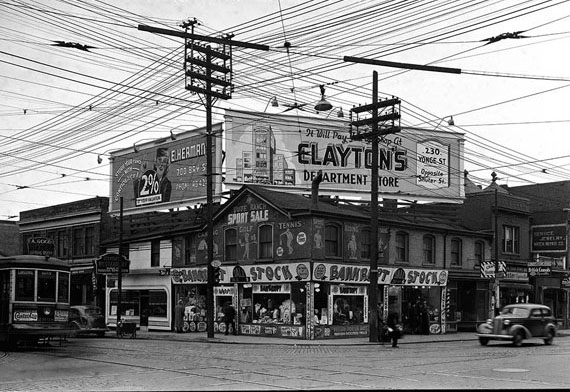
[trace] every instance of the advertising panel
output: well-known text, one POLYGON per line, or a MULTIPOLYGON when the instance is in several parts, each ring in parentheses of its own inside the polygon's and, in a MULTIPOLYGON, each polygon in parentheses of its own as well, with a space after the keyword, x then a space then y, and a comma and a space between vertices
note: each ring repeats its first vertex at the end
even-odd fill
POLYGON ((543 253, 552 252, 566 252, 567 248, 566 239, 566 230, 567 232, 566 224, 559 224, 555 225, 539 225, 531 226, 532 240, 532 252, 545 252, 543 253))
MULTIPOLYGON (((338 195, 370 199, 372 147, 364 141, 351 141, 349 123, 337 120, 226 110, 226 146, 227 152, 225 185, 234 190, 245 184, 260 184, 272 186, 282 191, 297 193, 310 191, 312 182, 321 169, 323 176, 319 192, 324 195, 338 195)), ((419 129, 405 129, 398 133, 379 137, 379 192, 382 197, 413 198, 419 200, 459 201, 464 197, 463 176, 463 135, 458 133, 419 129)))
MULTIPOLYGON (((123 209, 125 213, 139 213, 173 208, 199 203, 206 202, 207 169, 206 162, 206 139, 205 128, 201 128, 194 131, 178 134, 174 141, 170 138, 158 139, 151 142, 138 144, 130 148, 111 153, 111 212, 117 212, 120 208, 120 198, 123 197, 123 209)), ((221 173, 221 138, 213 136, 213 142, 212 173, 221 173)), ((214 196, 221 194, 221 175, 214 175, 212 179, 214 187, 214 196)), ((221 135, 221 124, 217 124, 212 127, 214 135, 221 135)))

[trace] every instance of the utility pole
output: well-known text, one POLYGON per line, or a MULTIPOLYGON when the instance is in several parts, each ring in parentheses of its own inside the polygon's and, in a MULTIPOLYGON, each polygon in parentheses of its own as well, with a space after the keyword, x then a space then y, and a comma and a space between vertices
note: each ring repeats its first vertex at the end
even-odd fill
POLYGON ((206 173, 207 181, 206 185, 207 221, 207 293, 206 298, 207 320, 207 338, 214 338, 214 315, 215 311, 214 296, 213 233, 213 176, 221 174, 212 172, 213 143, 212 138, 212 107, 216 99, 230 99, 232 90, 232 46, 237 46, 254 49, 269 51, 269 46, 230 40, 234 35, 226 35, 220 38, 194 34, 194 25, 197 23, 195 19, 181 25, 186 31, 169 30, 142 25, 138 26, 138 30, 185 38, 185 56, 184 60, 185 82, 185 88, 199 95, 206 109, 206 173), (216 50, 212 49, 210 45, 201 44, 195 41, 212 42, 219 44, 220 48, 216 50), (187 31, 189 26, 193 27, 191 34, 187 31), (212 89, 216 86, 217 90, 212 89))
MULTIPOLYGON (((494 234, 495 244, 494 248, 495 270, 495 279, 494 283, 495 293, 495 305, 494 314, 496 317, 499 313, 500 305, 500 297, 499 266, 499 241, 498 218, 498 190, 499 189, 495 188, 494 195, 494 234)), ((496 178, 495 172, 493 172, 493 182, 495 182, 496 178)))
POLYGON ((395 133, 401 130, 399 121, 400 117, 399 106, 397 111, 395 107, 401 103, 397 97, 378 102, 378 73, 373 70, 372 104, 351 108, 351 128, 350 132, 352 140, 366 140, 372 144, 371 203, 371 247, 368 300, 369 318, 369 342, 378 342, 378 312, 377 308, 378 298, 378 223, 379 156, 379 138, 385 135, 395 133), (358 115, 364 112, 370 112, 373 117, 365 119, 358 119, 358 115), (366 126, 366 131, 360 132, 360 126, 366 126), (357 114, 357 119, 352 121, 352 113, 357 114), (379 116, 379 109, 387 112, 379 116), (354 125, 356 131, 351 130, 354 125), (388 113, 388 108, 392 109, 388 113), (378 127, 381 122, 382 126, 378 127))

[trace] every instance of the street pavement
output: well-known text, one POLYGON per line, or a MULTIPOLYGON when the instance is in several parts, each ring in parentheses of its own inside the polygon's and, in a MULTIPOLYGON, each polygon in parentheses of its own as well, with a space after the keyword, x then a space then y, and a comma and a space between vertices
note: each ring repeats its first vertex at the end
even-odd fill
MULTIPOLYGON (((214 338, 208 338, 206 332, 195 332, 181 333, 157 331, 146 331, 142 330, 137 332, 136 339, 161 340, 231 344, 266 345, 270 344, 275 345, 303 346, 307 345, 326 346, 353 346, 360 345, 383 344, 379 343, 370 342, 368 337, 345 338, 313 340, 270 337, 262 337, 247 335, 225 335, 222 333, 215 333, 214 338)), ((452 332, 454 333, 422 335, 404 335, 398 342, 399 345, 460 341, 471 341, 478 340, 474 332, 452 332)), ((570 329, 559 329, 557 332, 557 338, 570 336, 570 329)), ((115 331, 109 331, 106 335, 110 337, 115 335, 115 331)), ((391 343, 383 343, 388 346, 391 343)))

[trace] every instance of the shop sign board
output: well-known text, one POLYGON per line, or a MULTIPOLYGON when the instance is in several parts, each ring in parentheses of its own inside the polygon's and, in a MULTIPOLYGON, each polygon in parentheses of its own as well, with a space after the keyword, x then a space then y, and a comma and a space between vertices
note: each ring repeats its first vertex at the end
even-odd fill
MULTIPOLYGON (((495 270, 496 266, 494 261, 482 261, 480 264, 481 278, 495 278, 495 270)), ((506 263, 503 261, 498 261, 498 267, 499 277, 504 277, 506 273, 507 269, 506 263)))
POLYGON ((570 288, 570 275, 566 275, 561 281, 561 288, 570 288))
MULTIPOLYGON (((383 266, 378 268, 378 284, 400 285, 441 286, 446 286, 448 278, 448 270, 434 269, 407 268, 395 267, 385 267, 383 266)), ((314 263, 313 268, 313 279, 316 281, 326 281, 344 283, 348 282, 365 284, 369 283, 369 267, 365 267, 352 265, 327 263, 314 263)))
MULTIPOLYGON (((150 142, 142 143, 128 149, 118 150, 111 153, 111 188, 110 209, 113 214, 120 210, 120 198, 123 197, 123 210, 125 214, 131 214, 168 209, 206 202, 206 132, 204 127, 193 131, 177 134, 175 141, 170 138, 158 139, 150 142)), ((222 149, 220 137, 214 137, 212 171, 220 174, 222 149)), ((221 192, 221 176, 213 176, 214 188, 214 197, 218 197, 221 192)), ((214 124, 213 133, 221 133, 221 124, 214 124)))
POLYGON ((548 261, 535 261, 533 262, 529 262, 528 265, 528 275, 531 276, 547 276, 551 275, 552 262, 548 261))
MULTIPOLYGON (((243 265, 237 266, 220 266, 220 284, 227 284, 234 283, 234 269, 240 269, 240 282, 263 283, 278 283, 308 281, 310 280, 310 262, 300 262, 298 263, 274 264, 259 264, 248 266, 243 265)), ((207 283, 207 267, 190 267, 188 268, 171 268, 170 273, 173 284, 203 284, 207 283)))
MULTIPOLYGON (((246 184, 261 184, 293 193, 301 193, 311 189, 313 180, 322 169, 323 179, 319 187, 319 194, 361 198, 366 201, 370 199, 372 149, 365 141, 351 140, 349 122, 339 120, 226 110, 226 174, 225 186, 235 190, 246 184)), ((379 177, 378 186, 381 197, 390 197, 396 193, 398 198, 409 197, 418 200, 435 200, 460 202, 464 197, 463 159, 464 139, 462 134, 423 129, 404 130, 396 134, 385 135, 380 138, 379 159, 379 177)))
POLYGON ((291 284, 287 283, 283 284, 272 284, 268 283, 266 284, 260 284, 252 286, 252 292, 258 294, 256 293, 267 294, 280 294, 284 293, 289 294, 291 293, 291 284))
POLYGON ((123 256, 115 253, 107 253, 102 255, 95 260, 96 270, 96 274, 116 274, 120 271, 122 273, 129 273, 130 261, 123 256))
POLYGON ((27 245, 29 255, 36 255, 45 256, 49 257, 53 255, 55 250, 55 247, 53 239, 42 237, 34 237, 29 239, 27 245))
POLYGON ((558 224, 556 225, 537 225, 531 226, 531 235, 532 237, 531 252, 567 252, 567 228, 566 224, 558 224))

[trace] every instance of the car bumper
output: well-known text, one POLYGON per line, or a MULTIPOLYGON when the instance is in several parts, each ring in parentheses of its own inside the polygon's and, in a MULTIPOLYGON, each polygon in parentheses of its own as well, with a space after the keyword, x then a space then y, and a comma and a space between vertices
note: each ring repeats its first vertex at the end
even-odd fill
POLYGON ((491 340, 513 340, 513 336, 512 335, 492 334, 485 334, 479 333, 475 335, 479 338, 483 338, 491 340))

